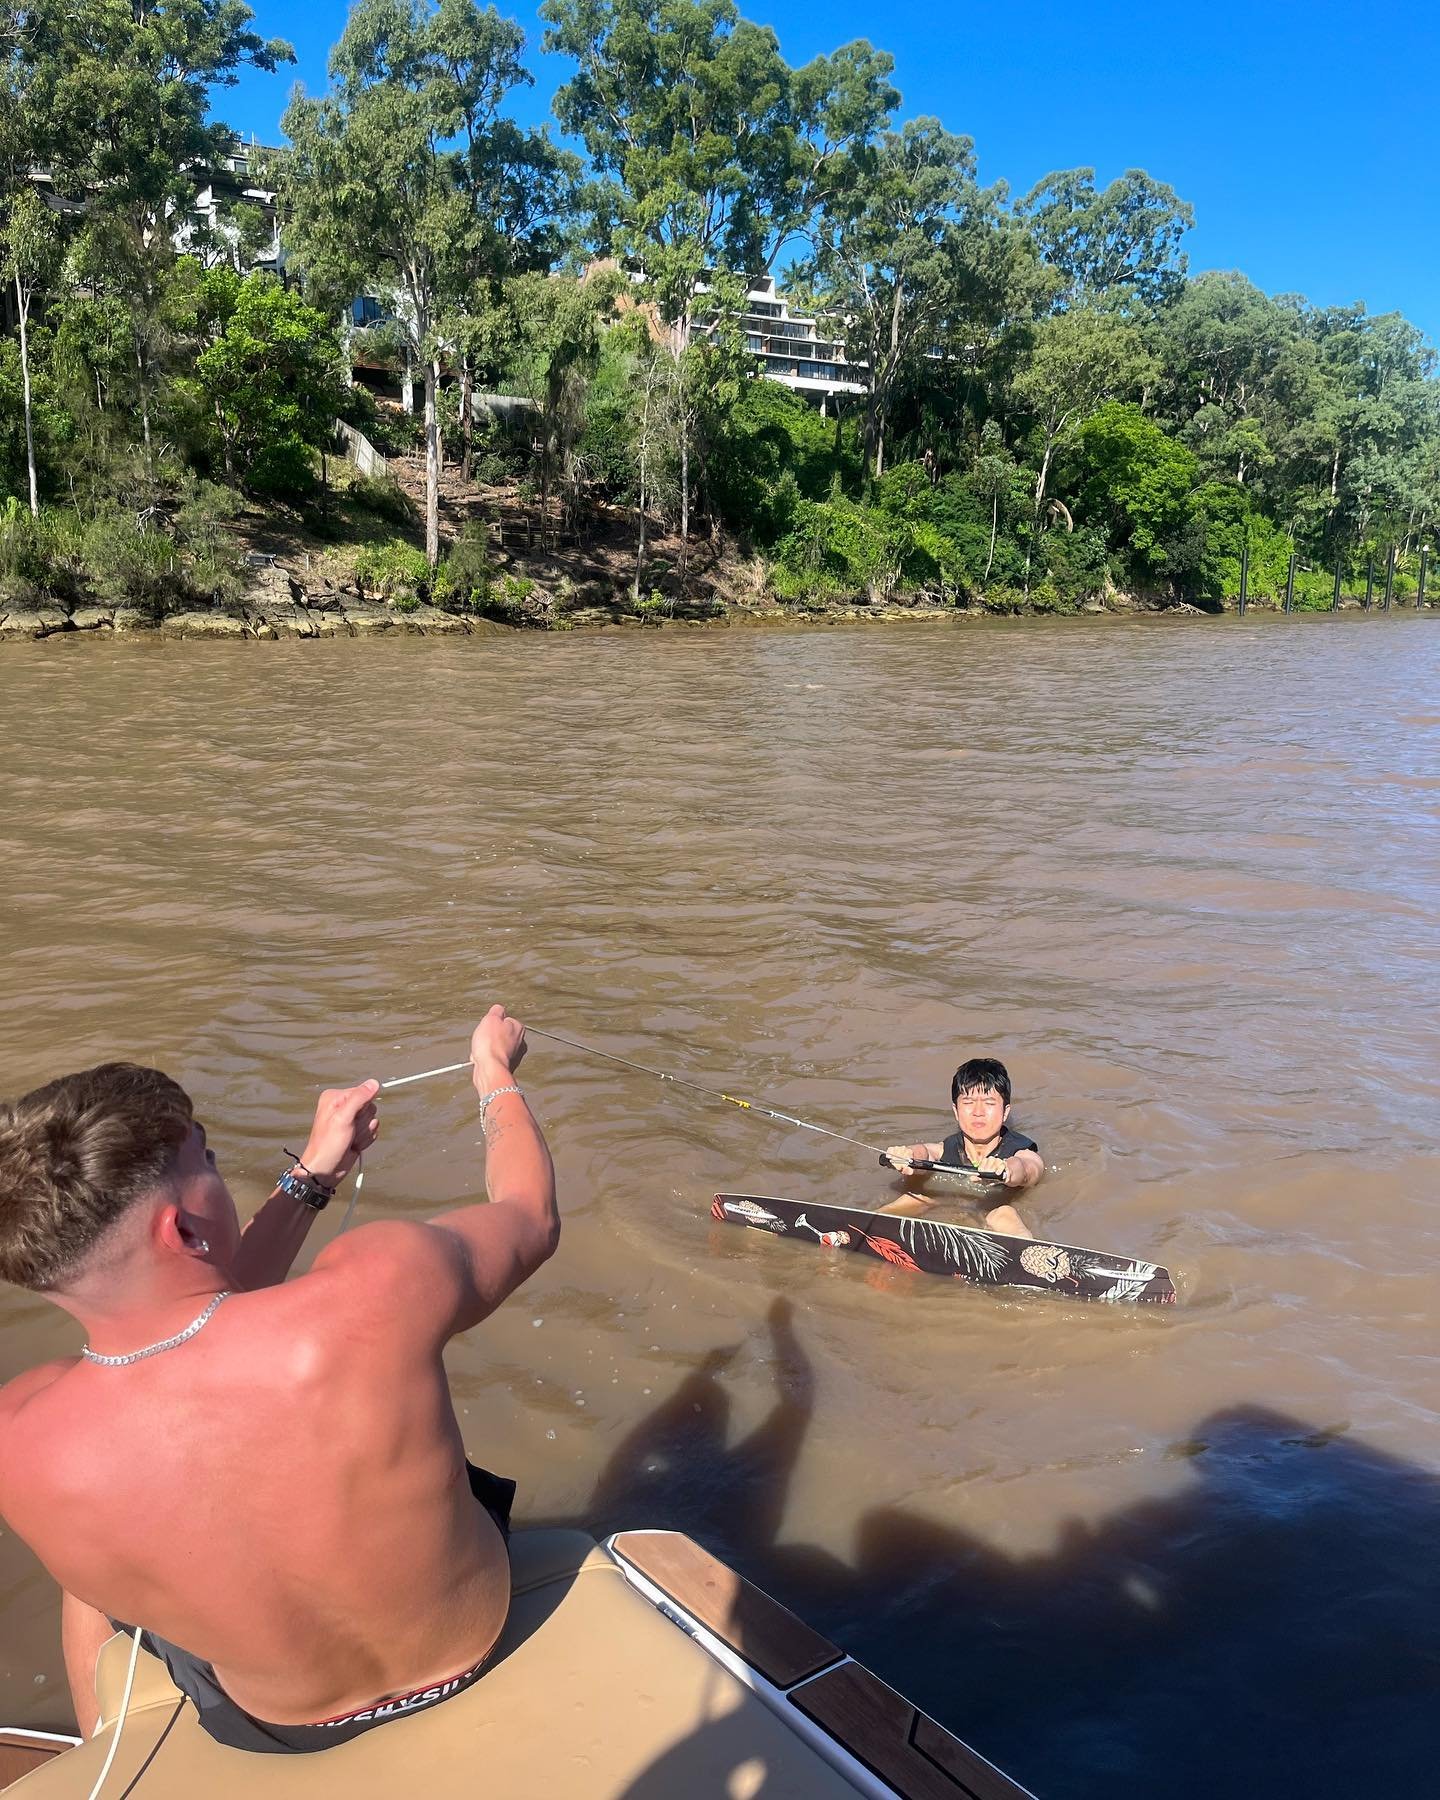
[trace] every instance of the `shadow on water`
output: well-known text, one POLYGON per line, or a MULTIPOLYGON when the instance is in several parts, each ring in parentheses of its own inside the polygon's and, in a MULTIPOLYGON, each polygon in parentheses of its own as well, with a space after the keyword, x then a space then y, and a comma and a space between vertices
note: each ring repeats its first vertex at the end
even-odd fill
MULTIPOLYGON (((730 1447, 724 1372, 736 1351, 717 1351, 625 1439, 600 1475, 585 1524, 597 1533, 639 1525, 685 1530, 788 1605, 1045 1800, 1081 1800, 1114 1792, 1117 1781, 1171 1800, 1212 1800, 1217 1791, 1263 1792, 1267 1797, 1416 1794, 1430 1786, 1440 1694, 1440 1481, 1427 1471, 1260 1407, 1228 1408, 1201 1421, 1189 1442, 1173 1447, 1175 1492, 1119 1511, 1095 1525, 1070 1524, 1051 1553, 1015 1559, 962 1530, 886 1505, 862 1514, 853 1547, 778 1540, 786 1495, 813 1412, 814 1376, 782 1300, 770 1313, 778 1396, 762 1425, 730 1447)), ((632 1787, 631 1800, 684 1791, 685 1744, 632 1787)), ((693 1768, 722 1752, 715 1724, 693 1742, 693 1768)))

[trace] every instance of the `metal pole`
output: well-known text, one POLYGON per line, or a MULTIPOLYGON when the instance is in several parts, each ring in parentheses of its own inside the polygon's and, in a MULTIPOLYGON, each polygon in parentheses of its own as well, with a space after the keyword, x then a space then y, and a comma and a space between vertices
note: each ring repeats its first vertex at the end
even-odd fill
POLYGON ((1374 578, 1374 561, 1373 556, 1367 559, 1367 577, 1366 592, 1363 606, 1366 611, 1370 610, 1373 598, 1374 578))
POLYGON ((1337 555, 1335 567, 1334 586, 1332 600, 1332 611, 1340 610, 1342 581, 1342 559, 1337 555))
POLYGON ((1386 581, 1383 605, 1383 610, 1390 610, 1392 602, 1397 551, 1393 543, 1389 550, 1387 562, 1386 581))
POLYGON ((1238 607, 1238 614, 1243 617, 1246 613, 1248 593, 1249 555, 1249 541, 1248 534, 1242 545, 1238 607))
POLYGON ((1298 556, 1292 553, 1289 559, 1283 607, 1284 613, 1289 614, 1293 609, 1293 601, 1294 583, 1298 556))
POLYGON ((1423 608, 1425 601, 1426 576, 1427 570, 1429 551, 1427 547, 1421 549, 1416 605, 1417 610, 1423 608))

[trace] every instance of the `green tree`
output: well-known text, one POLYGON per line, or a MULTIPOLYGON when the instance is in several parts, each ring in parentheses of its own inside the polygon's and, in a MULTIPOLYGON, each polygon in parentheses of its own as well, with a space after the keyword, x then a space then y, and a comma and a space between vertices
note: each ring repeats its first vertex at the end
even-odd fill
POLYGON ((519 61, 524 39, 518 27, 470 0, 442 0, 433 11, 424 0, 358 0, 330 62, 331 92, 320 100, 297 95, 281 120, 291 145, 275 170, 287 215, 286 233, 300 261, 330 295, 352 292, 368 281, 392 285, 399 298, 398 314, 424 371, 426 468, 426 553, 433 568, 439 557, 438 501, 441 449, 436 401, 447 312, 481 271, 491 273, 508 230, 528 242, 548 226, 535 193, 553 182, 561 163, 544 149, 543 133, 525 135, 500 119, 499 108, 515 87, 531 79, 519 61), (510 213, 499 220, 492 206, 497 193, 510 197, 510 213))
MULTIPOLYGON (((595 174, 584 196, 593 241, 642 274, 646 294, 670 332, 677 362, 689 343, 697 296, 718 270, 744 276, 768 271, 781 245, 801 228, 825 186, 839 178, 847 149, 874 133, 897 98, 889 83, 892 60, 859 42, 794 72, 784 61, 774 31, 741 18, 732 0, 544 0, 545 48, 571 57, 579 69, 555 96, 555 111, 563 127, 584 142, 595 174)), ((680 407, 681 545, 689 536, 691 405, 680 407)))
POLYGON ((1076 443, 1081 502, 1087 518, 1105 520, 1113 546, 1126 555, 1139 576, 1177 576, 1193 563, 1196 553, 1190 528, 1199 467, 1193 454, 1132 405, 1110 401, 1079 426, 1076 443))
POLYGON ((227 482, 239 477, 252 493, 299 497, 313 486, 315 456, 334 446, 336 416, 344 400, 338 336, 327 318, 267 275, 256 273, 242 280, 226 268, 206 272, 202 292, 203 319, 213 339, 195 360, 195 380, 215 424, 227 482))
POLYGON ((1138 390, 1154 371, 1138 328, 1115 313, 1077 306, 1042 322, 1037 329, 1032 352, 1014 383, 1014 396, 1031 416, 1038 449, 1038 467, 1034 485, 1030 548, 1027 554, 1027 575, 1044 520, 1050 472, 1057 449, 1105 400, 1138 390))
POLYGON ((1286 391, 1295 378, 1296 317, 1239 274, 1210 272, 1186 283, 1159 321, 1152 341, 1160 367, 1155 396, 1157 411, 1171 422, 1210 473, 1245 486, 1274 465, 1288 425, 1286 391))
POLYGON ((40 512, 37 477, 29 337, 29 321, 36 292, 48 279, 59 260, 59 240, 51 211, 33 186, 27 184, 10 194, 0 235, 0 271, 13 286, 19 335, 29 501, 32 515, 38 518, 40 512))
POLYGON ((935 119, 917 119, 854 151, 850 176, 820 210, 813 260, 802 273, 816 284, 831 312, 846 320, 847 355, 866 369, 866 445, 876 477, 884 471, 886 429, 897 388, 906 375, 937 355, 941 341, 978 310, 987 274, 982 245, 994 228, 1003 189, 981 190, 976 182, 973 141, 946 132, 935 119))
POLYGON ((245 66, 271 71, 294 56, 286 42, 265 39, 250 29, 252 13, 242 0, 183 0, 183 4, 151 5, 122 0, 32 0, 16 54, 27 72, 29 116, 44 123, 39 139, 58 194, 86 214, 89 229, 105 241, 112 280, 126 288, 133 322, 138 407, 147 456, 151 448, 156 346, 166 338, 157 316, 165 308, 174 257, 170 221, 189 207, 191 170, 217 159, 231 135, 209 112, 212 90, 232 85, 245 66))
POLYGON ((1106 303, 1127 310, 1153 311, 1172 299, 1183 284, 1187 260, 1179 245, 1194 222, 1193 209, 1168 186, 1138 169, 1129 170, 1098 192, 1093 167, 1047 174, 1017 205, 1017 214, 1029 224, 1041 256, 1062 280, 1058 300, 1066 306, 1106 303))

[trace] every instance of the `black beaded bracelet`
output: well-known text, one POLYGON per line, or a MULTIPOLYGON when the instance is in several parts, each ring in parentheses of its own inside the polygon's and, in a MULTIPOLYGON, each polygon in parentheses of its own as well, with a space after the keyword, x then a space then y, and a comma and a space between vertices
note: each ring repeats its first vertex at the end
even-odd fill
POLYGON ((338 1183, 329 1183, 309 1169, 298 1156, 286 1147, 282 1147, 286 1156, 291 1158, 292 1165, 302 1171, 308 1181, 328 1200, 334 1197, 338 1189, 338 1183))

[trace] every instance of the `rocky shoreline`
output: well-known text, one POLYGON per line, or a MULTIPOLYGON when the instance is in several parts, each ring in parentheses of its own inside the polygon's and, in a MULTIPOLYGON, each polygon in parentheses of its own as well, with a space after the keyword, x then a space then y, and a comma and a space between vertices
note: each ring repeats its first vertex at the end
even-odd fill
MULTIPOLYGON (((396 604, 333 588, 311 595, 291 576, 285 589, 275 580, 269 592, 252 592, 234 605, 164 614, 133 606, 0 603, 0 643, 87 635, 93 639, 136 638, 224 641, 266 641, 403 636, 504 636, 519 632, 684 629, 848 623, 884 623, 1062 616, 1041 610, 1005 616, 981 606, 957 606, 931 601, 839 601, 820 607, 795 608, 764 599, 698 608, 678 604, 671 613, 635 612, 626 593, 611 607, 590 605, 565 613, 559 622, 536 615, 518 617, 512 622, 415 603, 396 604)), ((1204 617, 1235 610, 1230 603, 1208 612, 1187 603, 1168 603, 1152 596, 1113 594, 1105 602, 1089 601, 1074 616, 1121 618, 1151 615, 1204 617)), ((1253 611, 1279 612, 1277 602, 1252 601, 1253 611)), ((1346 597, 1343 610, 1358 610, 1359 603, 1346 597)))
MULTIPOLYGON (((322 597, 252 596, 232 606, 174 612, 163 616, 132 606, 81 605, 70 610, 55 604, 0 604, 0 643, 80 636, 226 641, 262 641, 389 636, 503 636, 522 631, 556 631, 558 626, 524 618, 511 623, 422 604, 406 607, 331 592, 322 597)), ((560 631, 703 629, 741 625, 784 626, 845 622, 890 623, 999 617, 981 607, 964 608, 921 601, 913 604, 852 602, 802 609, 770 604, 734 605, 702 611, 677 607, 672 614, 639 614, 623 607, 588 607, 566 614, 560 631)), ((1202 616, 1198 609, 1185 604, 1165 606, 1127 600, 1118 606, 1092 603, 1081 610, 1089 615, 1122 616, 1161 612, 1202 616)))
MULTIPOLYGON (((320 609, 300 604, 231 607, 171 614, 159 619, 139 608, 86 606, 69 613, 55 606, 14 607, 0 614, 0 643, 82 635, 105 639, 121 637, 221 641, 350 638, 381 636, 506 636, 523 632, 555 635, 555 627, 519 625, 422 606, 403 612, 382 603, 357 603, 320 609)), ((735 608, 705 616, 646 617, 597 609, 569 616, 563 631, 714 629, 740 625, 783 626, 853 622, 877 624, 998 617, 981 609, 921 605, 834 606, 821 609, 735 608)), ((1164 608, 1167 613, 1202 616, 1196 608, 1183 606, 1164 608)), ((1118 609, 1095 607, 1083 609, 1093 615, 1121 616, 1118 609)), ((1126 608, 1125 615, 1163 610, 1152 608, 1126 608)))

